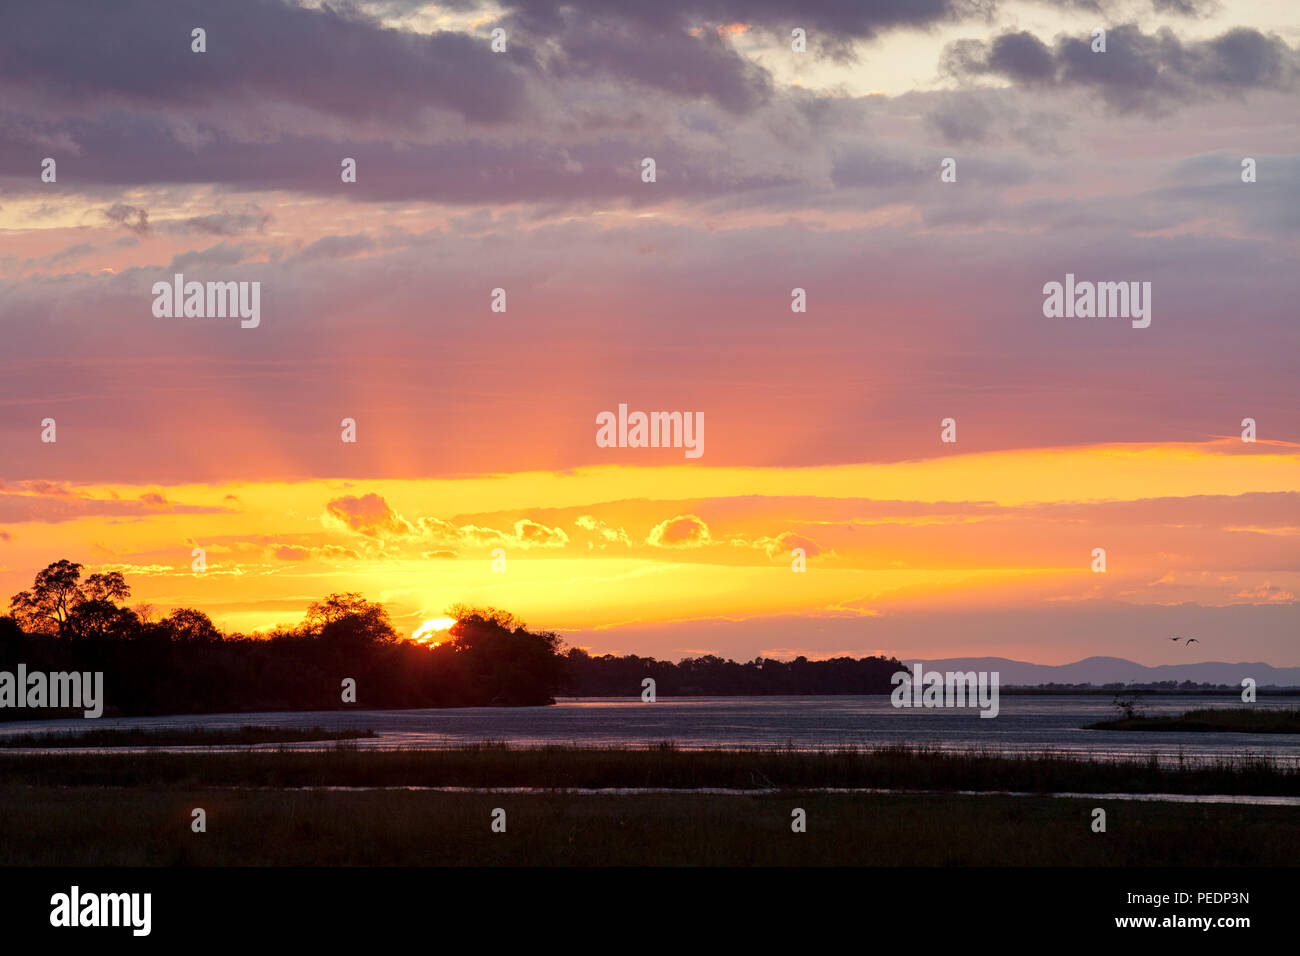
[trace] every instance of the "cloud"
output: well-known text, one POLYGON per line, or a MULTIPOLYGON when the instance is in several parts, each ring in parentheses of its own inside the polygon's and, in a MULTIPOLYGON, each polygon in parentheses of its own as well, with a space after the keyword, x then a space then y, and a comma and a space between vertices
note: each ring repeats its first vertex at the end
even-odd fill
POLYGON ((62 250, 35 260, 34 264, 49 268, 56 268, 64 266, 82 259, 97 251, 97 247, 90 243, 83 242, 74 244, 62 250))
POLYGON ((788 557, 794 548, 802 548, 808 558, 826 553, 821 546, 809 538, 790 532, 786 532, 774 537, 761 537, 748 542, 744 538, 733 539, 732 544, 736 546, 753 548, 763 550, 769 558, 788 557))
POLYGON ((362 496, 345 496, 328 501, 324 522, 337 528, 342 527, 388 545, 396 545, 401 548, 427 548, 418 552, 426 558, 455 558, 460 551, 499 546, 522 548, 563 548, 570 540, 562 528, 550 526, 529 518, 515 519, 510 532, 468 523, 461 524, 430 516, 423 516, 410 520, 399 515, 379 494, 369 493, 362 496), (443 545, 445 547, 428 549, 429 544, 443 545))
POLYGON ((1268 603, 1283 604, 1292 602, 1296 600, 1296 595, 1287 589, 1266 582, 1253 588, 1241 590, 1235 594, 1236 598, 1247 600, 1253 603, 1268 603))
POLYGON ((307 560, 312 555, 309 549, 301 547, 289 545, 282 545, 275 548, 273 553, 276 558, 281 560, 298 562, 307 560))
POLYGON ((677 25, 658 29, 607 10, 600 13, 568 7, 556 9, 556 16, 563 24, 555 29, 560 39, 545 62, 548 73, 559 78, 610 77, 632 82, 684 99, 708 98, 730 113, 750 112, 772 96, 772 84, 769 74, 737 53, 728 40, 711 30, 693 36, 677 25))
POLYGON ((792 24, 806 27, 811 37, 820 32, 855 39, 868 39, 890 29, 919 28, 980 14, 981 5, 965 0, 894 0, 866 4, 858 0, 665 0, 652 4, 623 4, 600 0, 502 0, 501 4, 511 15, 509 22, 542 35, 560 35, 571 17, 615 16, 648 32, 685 28, 692 23, 719 26, 742 24, 776 33, 788 39, 792 24))
POLYGON ((603 548, 612 543, 621 543, 630 547, 632 543, 625 529, 621 527, 614 528, 592 515, 588 514, 578 515, 574 522, 576 526, 593 534, 599 539, 599 544, 593 540, 588 542, 589 549, 603 548))
POLYGON ((167 267, 168 271, 184 271, 189 269, 236 265, 244 261, 251 251, 251 247, 244 244, 223 243, 201 250, 194 250, 174 256, 167 267))
POLYGON ((560 527, 551 528, 530 519, 521 519, 514 523, 515 536, 519 544, 524 547, 562 547, 570 541, 567 535, 560 527))
POLYGON ((360 252, 373 251, 377 246, 372 238, 363 234, 354 235, 334 236, 324 237, 312 243, 296 254, 293 258, 299 261, 325 260, 350 257, 360 252))
POLYGON ((151 232, 148 212, 142 208, 119 202, 111 206, 108 210, 104 211, 104 216, 111 222, 117 223, 138 236, 148 236, 151 232))
POLYGON ((195 113, 219 104, 235 108, 296 106, 358 123, 374 118, 410 121, 429 108, 451 111, 472 122, 493 123, 518 115, 527 101, 524 70, 530 59, 525 49, 510 57, 493 54, 484 38, 451 32, 421 34, 388 28, 352 8, 337 6, 310 7, 264 0, 230 0, 216 5, 199 0, 135 0, 107 5, 87 0, 50 0, 40 5, 0 4, 0 31, 6 56, 0 56, 0 86, 38 88, 45 103, 164 106, 195 113), (190 34, 196 24, 207 31, 207 53, 192 53, 190 34))
POLYGON ((193 216, 159 225, 167 231, 174 233, 193 233, 229 237, 248 232, 262 232, 273 216, 254 204, 250 203, 239 210, 228 210, 200 216, 193 216))
POLYGON ((1196 18, 1204 18, 1210 16, 1220 8, 1220 4, 1215 0, 1153 0, 1153 10, 1158 13, 1164 13, 1196 18))
POLYGON ((1149 34, 1131 22, 1106 31, 1106 51, 1093 53, 1091 40, 1067 36, 1057 37, 1052 47, 1027 31, 1001 33, 990 42, 968 39, 951 42, 942 55, 941 69, 960 79, 999 75, 1027 87, 1079 88, 1095 92, 1117 112, 1159 114, 1181 104, 1256 90, 1294 91, 1300 71, 1300 56, 1280 37, 1241 26, 1207 40, 1183 41, 1166 27, 1149 34))
POLYGON ((406 535, 412 533, 411 525, 397 515, 382 497, 374 493, 369 493, 363 496, 345 496, 331 500, 326 505, 326 514, 348 528, 370 537, 379 537, 383 535, 406 535))
MULTIPOLYGON (((20 494, 0 493, 0 520, 12 523, 28 522, 59 523, 97 517, 136 517, 158 514, 161 496, 146 494, 136 501, 126 501, 70 495, 56 491, 48 494, 20 494)), ((175 504, 162 500, 161 504, 175 514, 225 514, 228 509, 206 506, 175 504)))
POLYGON ((646 539, 646 543, 654 547, 669 548, 688 548, 701 547, 712 543, 708 525, 695 514, 677 516, 662 522, 653 527, 646 539))

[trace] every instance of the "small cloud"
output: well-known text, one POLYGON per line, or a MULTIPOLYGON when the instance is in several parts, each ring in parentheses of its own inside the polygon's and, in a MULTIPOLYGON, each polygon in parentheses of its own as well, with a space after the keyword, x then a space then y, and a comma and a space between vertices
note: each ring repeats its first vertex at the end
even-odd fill
POLYGON ((646 539, 646 543, 654 547, 673 548, 684 548, 701 547, 713 542, 707 524, 700 518, 693 514, 676 516, 666 520, 655 526, 646 539))
POLYGON ((569 542, 568 535, 559 527, 552 528, 528 519, 521 519, 514 523, 515 536, 523 547, 533 546, 544 547, 562 547, 569 542))
POLYGON ((329 501, 326 506, 327 515, 352 530, 371 537, 378 537, 382 534, 406 535, 412 533, 411 525, 396 514, 382 497, 373 492, 362 496, 345 496, 329 501))
MULTIPOLYGON (((620 542, 631 547, 631 541, 626 531, 621 527, 615 528, 592 516, 593 515, 579 515, 575 521, 576 526, 597 536, 604 542, 609 543, 620 542)), ((602 544, 602 548, 606 545, 602 544)))
POLYGON ((273 217, 251 202, 241 210, 229 210, 202 216, 193 217, 167 224, 165 228, 171 233, 197 233, 216 236, 228 237, 247 232, 264 232, 266 224, 273 217))
POLYGON ((252 248, 244 244, 224 242, 201 250, 193 250, 173 256, 168 268, 171 271, 183 272, 193 268, 207 268, 238 265, 242 261, 252 248))
POLYGON ((770 558, 775 558, 779 556, 788 556, 793 548, 802 548, 808 558, 824 553, 822 547, 810 539, 790 532, 786 532, 774 538, 765 538, 755 542, 755 547, 761 547, 770 558))
POLYGON ((1288 603, 1295 600, 1295 594, 1281 587, 1266 582, 1261 585, 1248 589, 1243 589, 1234 595, 1237 599, 1248 600, 1254 603, 1288 603))
POLYGON ((39 495, 64 496, 77 496, 75 492, 65 484, 51 482, 43 480, 31 480, 23 483, 22 487, 26 490, 39 495))
POLYGON ((289 561, 304 561, 308 559, 310 555, 308 549, 296 546, 286 545, 281 545, 274 550, 274 556, 280 560, 289 561))
POLYGON ((152 231, 148 219, 148 212, 142 208, 122 203, 116 203, 103 213, 110 222, 117 223, 138 236, 148 236, 152 231))

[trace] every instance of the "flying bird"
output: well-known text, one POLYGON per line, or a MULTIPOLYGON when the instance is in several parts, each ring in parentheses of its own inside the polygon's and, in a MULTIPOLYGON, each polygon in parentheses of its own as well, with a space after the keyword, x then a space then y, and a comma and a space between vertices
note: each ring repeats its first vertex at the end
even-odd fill
POLYGON ((1199 642, 1198 639, 1194 638, 1189 638, 1186 643, 1189 645, 1192 643, 1196 643, 1199 642))

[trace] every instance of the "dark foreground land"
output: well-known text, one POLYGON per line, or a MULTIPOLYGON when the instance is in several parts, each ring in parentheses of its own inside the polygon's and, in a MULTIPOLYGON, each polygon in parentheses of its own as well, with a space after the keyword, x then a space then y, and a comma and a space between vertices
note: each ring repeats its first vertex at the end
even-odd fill
POLYGON ((1300 850, 1300 814, 1296 807, 1127 801, 1101 796, 1053 798, 1053 792, 1298 795, 1300 774, 1257 759, 1188 769, 1145 762, 1106 764, 1048 756, 947 755, 917 750, 710 752, 552 748, 514 750, 495 744, 449 751, 364 751, 345 744, 336 750, 220 753, 0 754, 0 865, 99 866, 162 865, 552 865, 1197 866, 1294 865, 1300 850), (850 787, 925 790, 920 793, 816 793, 816 789, 850 787), (527 792, 438 792, 401 787, 536 788, 527 792), (1106 810, 1106 833, 1092 832, 1093 809, 1106 810), (791 831, 794 810, 806 811, 807 832, 791 831), (195 807, 206 813, 206 833, 191 830, 195 807), (751 791, 737 794, 689 792, 701 786, 751 791), (618 793, 612 788, 665 788, 669 793, 618 793), (965 794, 960 790, 1024 791, 1035 795, 965 794), (505 833, 492 831, 493 813, 505 810, 505 833), (565 792, 565 788, 608 790, 604 793, 565 792), (327 787, 394 788, 335 791, 327 787))
POLYGON ((1300 843, 1300 816, 1293 807, 1205 806, 1038 797, 874 794, 651 795, 481 794, 405 791, 362 792, 197 790, 172 788, 95 792, 45 788, 0 791, 0 865, 106 866, 389 865, 578 865, 1165 866, 1293 866, 1300 843), (1107 833, 1090 831, 1092 807, 1107 809, 1107 833), (207 833, 190 832, 192 808, 207 810, 207 833), (494 808, 505 809, 507 832, 494 834, 489 826, 494 808), (807 833, 791 832, 793 809, 806 810, 807 833))
POLYGON ((1135 731, 1181 731, 1204 732, 1277 733, 1300 733, 1300 709, 1261 709, 1240 707, 1236 708, 1206 708, 1189 711, 1179 716, 1163 716, 1159 717, 1137 716, 1099 722, 1089 725, 1083 729, 1135 731))

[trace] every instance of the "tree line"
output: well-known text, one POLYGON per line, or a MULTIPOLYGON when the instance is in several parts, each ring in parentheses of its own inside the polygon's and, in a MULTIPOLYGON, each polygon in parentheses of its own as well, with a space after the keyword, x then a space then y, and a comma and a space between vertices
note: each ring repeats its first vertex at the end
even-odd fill
MULTIPOLYGON (((657 695, 888 694, 890 675, 902 665, 885 658, 777 661, 759 658, 743 664, 709 655, 675 663, 634 656, 592 655, 580 648, 567 648, 557 633, 533 631, 507 611, 457 606, 447 611, 456 621, 444 642, 432 646, 404 639, 395 631, 386 608, 355 593, 335 593, 310 604, 300 625, 263 634, 225 633, 202 610, 181 607, 162 615, 148 605, 125 606, 131 590, 120 571, 82 575, 83 565, 64 559, 38 572, 32 587, 11 597, 9 615, 0 617, 0 670, 11 671, 21 662, 31 671, 103 671, 107 713, 128 716, 270 710, 546 705, 559 696, 640 696, 644 677, 655 679, 657 695), (345 701, 343 681, 355 680, 355 701, 345 701)), ((33 717, 31 711, 0 708, 0 720, 33 717)))

